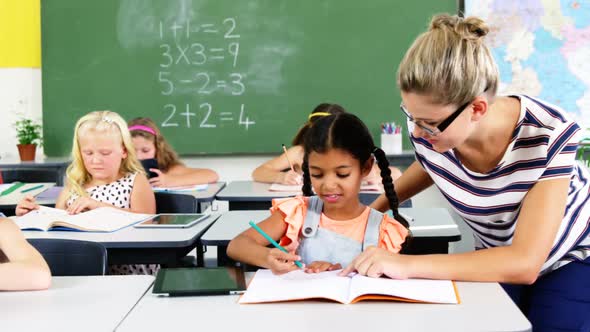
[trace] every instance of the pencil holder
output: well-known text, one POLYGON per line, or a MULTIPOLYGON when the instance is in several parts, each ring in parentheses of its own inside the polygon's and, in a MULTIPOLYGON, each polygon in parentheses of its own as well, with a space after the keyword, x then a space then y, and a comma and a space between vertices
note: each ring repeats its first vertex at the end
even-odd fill
POLYGON ((402 136, 401 132, 396 134, 381 134, 381 148, 387 155, 402 154, 402 136))

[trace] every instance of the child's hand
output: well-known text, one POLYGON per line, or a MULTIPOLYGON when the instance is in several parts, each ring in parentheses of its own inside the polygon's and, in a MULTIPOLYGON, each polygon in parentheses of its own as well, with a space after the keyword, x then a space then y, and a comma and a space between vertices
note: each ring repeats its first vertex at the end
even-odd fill
POLYGON ((294 262, 301 259, 298 255, 287 253, 273 247, 269 252, 267 259, 269 268, 275 275, 279 275, 295 270, 299 269, 294 262))
POLYGON ((101 206, 101 203, 89 197, 79 197, 65 210, 70 214, 77 214, 88 210, 92 210, 97 208, 101 206))
POLYGON ((167 187, 171 186, 170 183, 170 177, 161 171, 161 170, 153 168, 151 168, 148 170, 157 174, 157 176, 149 179, 149 182, 152 187, 167 187))
POLYGON ((314 261, 305 267, 305 272, 308 273, 317 273, 327 271, 332 271, 337 270, 342 268, 341 264, 337 263, 338 264, 333 264, 328 262, 320 261, 314 261))
POLYGON ((288 185, 298 185, 302 184, 302 178, 301 174, 298 173, 291 170, 290 170, 285 173, 284 174, 282 183, 288 185))
POLYGON ((31 211, 39 209, 39 205, 35 203, 35 199, 33 196, 27 195, 19 202, 15 210, 16 217, 17 216, 21 216, 26 214, 31 211))

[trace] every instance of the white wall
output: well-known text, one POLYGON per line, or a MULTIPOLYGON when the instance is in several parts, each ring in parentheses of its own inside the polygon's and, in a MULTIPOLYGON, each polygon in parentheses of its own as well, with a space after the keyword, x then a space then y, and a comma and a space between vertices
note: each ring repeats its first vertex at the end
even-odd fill
MULTIPOLYGON (((33 118, 41 123, 41 70, 37 68, 0 68, 0 113, 1 117, 0 126, 0 159, 18 159, 17 141, 13 124, 22 115, 33 118)), ((42 149, 39 149, 38 153, 42 153, 42 149)))

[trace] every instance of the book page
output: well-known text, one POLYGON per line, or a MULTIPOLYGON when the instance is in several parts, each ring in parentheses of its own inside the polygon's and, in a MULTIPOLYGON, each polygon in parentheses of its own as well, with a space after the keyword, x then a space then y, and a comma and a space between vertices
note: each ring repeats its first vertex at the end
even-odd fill
POLYGON ((41 207, 37 210, 32 211, 22 216, 18 217, 14 217, 15 223, 19 226, 21 230, 33 229, 42 230, 47 230, 52 222, 58 221, 62 221, 68 218, 68 213, 64 210, 43 206, 39 206, 41 207))
POLYGON ((199 191, 203 191, 207 189, 208 188, 208 184, 201 184, 197 185, 186 186, 176 187, 153 187, 153 191, 156 192, 182 192, 199 191))
POLYGON ((85 212, 75 215, 70 215, 59 223, 54 223, 55 226, 62 226, 87 231, 112 232, 131 225, 146 219, 154 215, 146 214, 133 213, 115 208, 107 207, 101 207, 96 209, 85 212))
POLYGON ((302 186, 303 185, 288 185, 277 183, 272 183, 268 190, 270 191, 287 192, 294 192, 296 193, 301 192, 302 186))
POLYGON ((350 280, 350 277, 338 277, 336 271, 331 271, 312 274, 305 273, 303 270, 298 270, 279 276, 275 275, 269 270, 261 270, 257 271, 254 277, 250 283, 245 294, 241 297, 239 303, 257 303, 272 302, 318 298, 323 298, 345 303, 347 297, 350 280))
POLYGON ((423 302, 457 304, 459 301, 452 281, 446 280, 410 279, 402 280, 398 280, 386 278, 372 278, 359 275, 355 275, 352 279, 350 288, 349 301, 351 302, 358 297, 364 295, 385 295, 423 302))

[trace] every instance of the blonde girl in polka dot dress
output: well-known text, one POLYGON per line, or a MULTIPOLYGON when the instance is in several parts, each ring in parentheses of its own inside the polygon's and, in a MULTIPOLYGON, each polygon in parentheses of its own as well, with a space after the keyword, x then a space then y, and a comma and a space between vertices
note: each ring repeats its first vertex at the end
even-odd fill
MULTIPOLYGON (((67 210, 71 215, 105 206, 115 207, 132 212, 151 214, 155 213, 155 197, 141 165, 137 159, 130 135, 125 121, 116 113, 108 111, 96 111, 83 116, 77 123, 75 128, 72 152, 72 162, 66 171, 67 179, 66 186, 59 196, 55 207, 67 210)), ((125 265, 125 266, 109 266, 109 274, 154 274, 157 270, 157 265, 125 265)), ((19 203, 16 210, 16 215, 22 215, 37 207, 32 197, 28 197, 19 203)))

